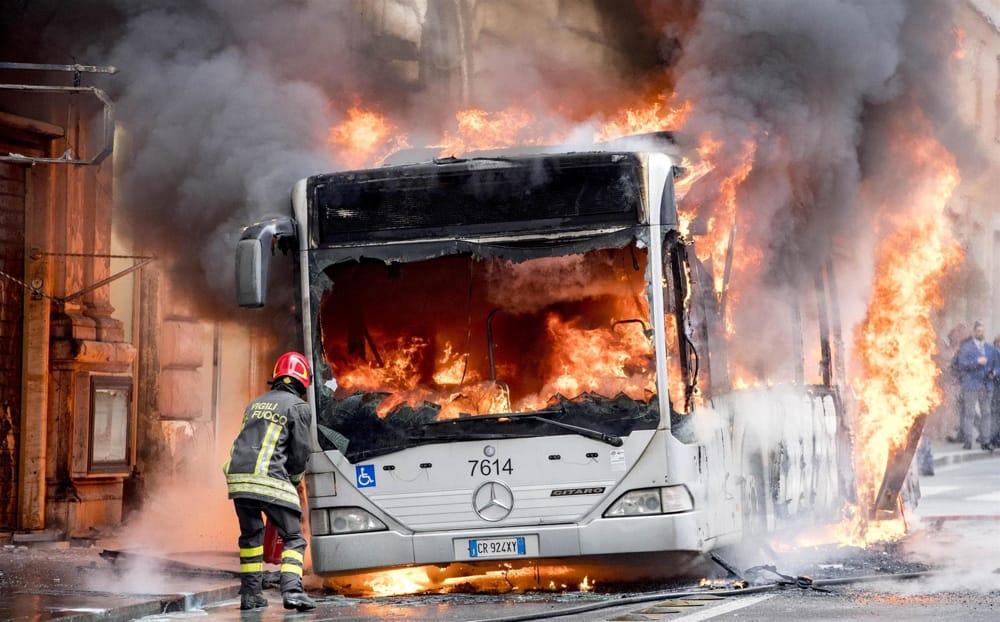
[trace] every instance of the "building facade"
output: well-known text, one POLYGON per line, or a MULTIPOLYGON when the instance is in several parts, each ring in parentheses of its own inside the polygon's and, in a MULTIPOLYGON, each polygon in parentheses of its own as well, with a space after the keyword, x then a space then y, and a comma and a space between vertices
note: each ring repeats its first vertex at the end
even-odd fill
MULTIPOLYGON (((938 322, 942 365, 947 365, 956 344, 948 344, 947 337, 958 325, 963 324, 970 328, 977 319, 985 323, 989 340, 1000 335, 1000 209, 996 197, 997 180, 1000 176, 1000 0, 964 0, 955 4, 953 29, 957 44, 954 60, 957 67, 956 121, 971 131, 978 155, 975 170, 960 170, 962 179, 948 207, 953 226, 966 257, 964 268, 947 283, 948 294, 938 322)), ((932 439, 941 440, 956 433, 959 416, 954 391, 946 385, 946 401, 928 421, 927 433, 932 439)), ((944 370, 944 381, 949 382, 949 372, 944 370)))
POLYGON ((956 227, 973 271, 977 273, 964 297, 963 304, 950 311, 953 322, 982 319, 992 334, 1000 334, 1000 216, 995 197, 996 180, 1000 174, 1000 23, 1000 0, 967 0, 957 4, 954 27, 959 44, 957 56, 959 70, 957 99, 958 104, 957 115, 962 123, 973 130, 976 146, 984 159, 984 169, 972 172, 962 171, 962 181, 951 206, 956 218, 956 227))
MULTIPOLYGON (((0 271, 0 315, 0 367, 0 529, 56 529, 83 534, 89 527, 120 523, 124 481, 130 476, 135 454, 133 391, 134 346, 125 340, 121 322, 114 317, 107 287, 98 286, 110 276, 110 217, 113 165, 110 149, 111 132, 101 114, 103 103, 91 92, 0 91, 0 215, 0 271)), ((67 75, 20 71, 3 73, 4 83, 58 85, 67 75)))
MULTIPOLYGON (((123 221, 114 204, 116 167, 128 158, 128 127, 104 126, 101 101, 92 93, 0 91, 0 155, 18 154, 0 164, 0 531, 49 530, 57 537, 86 537, 109 533, 159 488, 197 477, 206 499, 225 500, 222 477, 214 478, 240 422, 243 406, 268 379, 275 340, 239 325, 202 318, 184 296, 184 284, 171 282, 166 258, 147 259, 142 249, 133 248, 115 223, 123 221), (107 148, 99 163, 73 162, 91 159, 107 148), (141 269, 118 276, 141 261, 141 269)), ((624 61, 629 54, 614 17, 600 2, 503 0, 481 1, 374 0, 353 2, 351 12, 360 36, 409 87, 442 89, 458 106, 492 94, 478 92, 497 68, 496 55, 512 49, 544 45, 561 65, 598 66, 624 61), (530 32, 513 27, 531 23, 530 32)), ((87 82, 87 73, 0 70, 0 83, 56 86, 87 82)))

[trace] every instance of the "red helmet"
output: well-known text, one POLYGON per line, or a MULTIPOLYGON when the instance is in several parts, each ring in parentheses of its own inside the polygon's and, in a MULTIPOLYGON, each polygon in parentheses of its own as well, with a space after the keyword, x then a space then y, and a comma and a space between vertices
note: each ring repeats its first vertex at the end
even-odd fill
POLYGON ((297 352, 287 352, 279 357, 274 368, 272 382, 282 377, 289 377, 299 381, 304 387, 308 389, 311 383, 311 372, 309 364, 305 356, 297 352))

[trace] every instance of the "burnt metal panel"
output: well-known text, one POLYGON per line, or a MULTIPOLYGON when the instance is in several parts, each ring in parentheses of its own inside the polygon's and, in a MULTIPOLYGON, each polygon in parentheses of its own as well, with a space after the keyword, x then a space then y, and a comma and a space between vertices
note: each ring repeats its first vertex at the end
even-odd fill
POLYGON ((545 238, 537 237, 524 239, 488 242, 459 239, 448 239, 397 244, 379 244, 338 247, 313 251, 312 255, 320 266, 325 266, 346 261, 357 261, 363 258, 380 260, 388 263, 421 261, 449 255, 468 254, 482 259, 502 258, 517 262, 535 258, 581 253, 602 248, 621 248, 633 242, 640 234, 637 226, 624 226, 610 231, 596 232, 570 237, 545 238))
MULTIPOLYGON (((16 527, 17 520, 18 460, 21 408, 23 304, 24 290, 20 284, 8 278, 0 276, 0 529, 16 527)), ((25 166, 0 163, 0 271, 19 279, 24 277, 25 213, 25 166)))
POLYGON ((320 175, 309 179, 307 191, 310 205, 310 244, 313 248, 361 242, 394 241, 490 233, 578 229, 610 224, 634 224, 638 221, 643 194, 642 169, 637 155, 624 153, 570 153, 496 158, 446 159, 424 164, 320 175))

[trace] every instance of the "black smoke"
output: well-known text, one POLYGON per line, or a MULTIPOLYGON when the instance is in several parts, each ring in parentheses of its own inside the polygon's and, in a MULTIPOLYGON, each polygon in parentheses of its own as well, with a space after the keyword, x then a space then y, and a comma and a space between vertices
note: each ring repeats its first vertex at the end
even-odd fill
MULTIPOLYGON (((740 300, 736 331, 756 333, 761 326, 775 326, 774 317, 787 318, 789 299, 807 300, 815 286, 815 277, 830 260, 841 269, 842 306, 857 320, 867 300, 874 243, 884 233, 878 226, 885 211, 905 213, 912 202, 913 181, 928 172, 887 149, 893 136, 905 131, 941 142, 956 158, 965 177, 982 171, 982 161, 969 130, 958 117, 955 53, 956 45, 952 3, 899 0, 762 0, 750 2, 719 0, 703 3, 681 44, 682 54, 672 70, 674 104, 690 101, 695 104, 684 124, 684 139, 692 150, 704 135, 722 141, 714 171, 694 186, 685 201, 696 207, 702 221, 719 214, 721 181, 741 166, 751 145, 752 172, 737 187, 737 249, 755 248, 762 253, 752 270, 733 277, 751 282, 754 295, 740 300)), ((767 368, 777 336, 764 332, 758 349, 747 343, 746 359, 767 368)), ((728 228, 733 223, 716 220, 712 226, 728 228)))

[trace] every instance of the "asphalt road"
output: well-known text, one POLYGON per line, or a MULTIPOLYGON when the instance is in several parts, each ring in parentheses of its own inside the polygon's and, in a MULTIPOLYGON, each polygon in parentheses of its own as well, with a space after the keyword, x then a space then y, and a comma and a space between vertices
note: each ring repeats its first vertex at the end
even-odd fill
POLYGON ((1000 518, 1000 451, 996 451, 994 458, 980 460, 938 468, 935 476, 922 478, 920 487, 922 495, 919 506, 919 514, 924 517, 993 516, 1000 518))
MULTIPOLYGON (((836 620, 1000 620, 1000 451, 998 457, 939 468, 936 476, 922 480, 921 518, 912 519, 913 532, 899 548, 898 555, 929 564, 939 572, 933 578, 905 581, 890 581, 832 588, 830 594, 792 588, 736 597, 657 601, 639 605, 621 606, 555 620, 663 620, 669 622, 697 622, 701 620, 813 620, 817 621, 836 620)), ((282 610, 278 594, 270 594, 272 605, 264 611, 240 615, 236 601, 227 603, 203 611, 145 619, 173 620, 197 617, 201 619, 270 621, 315 620, 362 621, 382 620, 449 621, 478 620, 557 610, 618 598, 624 595, 570 593, 566 594, 450 595, 370 599, 324 598, 316 611, 305 615, 282 610)))

